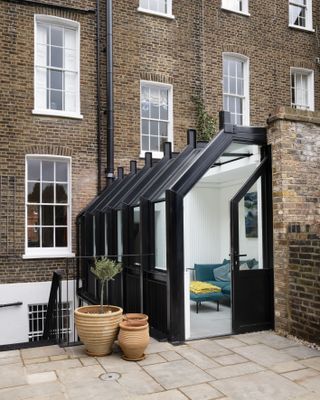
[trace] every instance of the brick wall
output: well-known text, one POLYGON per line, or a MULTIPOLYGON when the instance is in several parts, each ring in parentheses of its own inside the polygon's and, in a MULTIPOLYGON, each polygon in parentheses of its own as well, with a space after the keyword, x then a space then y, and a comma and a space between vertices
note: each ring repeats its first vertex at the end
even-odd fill
POLYGON ((13 2, 4 0, 0 2, 0 16, 1 20, 0 37, 0 67, 1 71, 0 88, 0 175, 4 177, 1 186, 0 261, 0 283, 50 280, 53 270, 65 265, 63 260, 23 260, 25 237, 25 155, 32 154, 68 155, 72 157, 72 221, 73 251, 76 252, 75 227, 75 217, 97 192, 97 149, 96 98, 96 30, 95 13, 89 10, 95 7, 95 1, 41 1, 49 5, 34 6, 25 2, 13 2), (82 120, 33 115, 34 101, 34 14, 54 15, 80 22, 81 42, 80 88, 82 120), (8 175, 16 178, 15 196, 11 195, 14 191, 7 181, 8 175), (9 253, 10 257, 5 256, 9 253))
POLYGON ((320 113, 294 110, 280 106, 270 120, 268 136, 269 142, 272 146, 273 168, 273 202, 275 293, 275 313, 276 329, 302 337, 308 340, 319 342, 320 334, 319 318, 320 314, 320 179, 319 171, 320 163, 320 113))
MULTIPOLYGON (((317 38, 315 32, 306 32, 288 27, 288 2, 276 0, 264 1, 249 1, 250 17, 244 16, 221 9, 221 0, 209 0, 195 1, 185 0, 173 1, 174 20, 146 14, 137 11, 139 0, 116 0, 114 4, 115 118, 115 135, 116 163, 127 166, 129 159, 138 159, 140 151, 140 100, 139 85, 140 79, 151 79, 173 83, 174 123, 174 140, 175 150, 180 150, 186 145, 186 129, 195 126, 195 107, 191 100, 192 95, 201 94, 209 112, 215 115, 222 109, 222 52, 236 52, 249 57, 250 91, 250 125, 265 125, 269 113, 278 105, 290 105, 290 67, 301 67, 313 69, 315 73, 315 106, 318 110, 320 106, 319 74, 315 59, 319 54, 317 38)), ((313 21, 315 26, 320 16, 319 0, 313 2, 313 21)))

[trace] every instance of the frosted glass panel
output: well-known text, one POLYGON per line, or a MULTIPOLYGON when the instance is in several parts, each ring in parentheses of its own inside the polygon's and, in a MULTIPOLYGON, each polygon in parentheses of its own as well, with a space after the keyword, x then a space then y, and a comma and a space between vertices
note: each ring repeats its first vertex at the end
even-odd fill
POLYGON ((154 219, 155 223, 155 268, 166 270, 167 269, 166 262, 166 202, 161 202, 159 203, 155 203, 154 219))

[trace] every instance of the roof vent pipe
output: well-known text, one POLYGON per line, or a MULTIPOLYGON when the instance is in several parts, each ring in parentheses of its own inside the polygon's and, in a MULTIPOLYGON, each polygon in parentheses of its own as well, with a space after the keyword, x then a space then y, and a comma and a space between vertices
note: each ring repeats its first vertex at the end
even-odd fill
POLYGON ((194 148, 196 148, 196 137, 197 133, 195 129, 188 129, 187 134, 187 144, 190 146, 194 148))
POLYGON ((118 167, 117 171, 118 179, 120 179, 120 180, 124 178, 124 168, 122 167, 118 167))
POLYGON ((145 155, 145 166, 151 168, 152 166, 152 153, 150 152, 146 152, 145 155))
POLYGON ((131 160, 130 163, 130 173, 135 174, 137 173, 137 162, 135 160, 131 160))
POLYGON ((107 185, 111 184, 114 178, 114 110, 113 87, 113 0, 106 0, 106 26, 107 32, 106 36, 107 80, 107 148, 107 164, 106 173, 107 185))

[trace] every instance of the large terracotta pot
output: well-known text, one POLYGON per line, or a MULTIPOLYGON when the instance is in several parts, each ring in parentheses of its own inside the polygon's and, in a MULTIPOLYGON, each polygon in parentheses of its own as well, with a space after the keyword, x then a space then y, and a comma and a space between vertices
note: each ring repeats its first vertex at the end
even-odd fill
POLYGON ((149 343, 149 324, 146 322, 140 322, 140 325, 134 325, 130 324, 130 321, 124 321, 120 323, 120 331, 118 337, 118 343, 124 354, 123 357, 126 360, 133 361, 137 361, 141 360, 145 358, 144 352, 149 343))
POLYGON ((117 336, 119 329, 119 324, 123 318, 122 314, 123 312, 122 308, 115 306, 104 306, 105 313, 101 314, 99 312, 100 306, 96 305, 91 306, 86 306, 77 308, 74 313, 75 315, 75 323, 79 337, 84 344, 88 355, 95 356, 103 356, 112 353, 112 346, 117 336))

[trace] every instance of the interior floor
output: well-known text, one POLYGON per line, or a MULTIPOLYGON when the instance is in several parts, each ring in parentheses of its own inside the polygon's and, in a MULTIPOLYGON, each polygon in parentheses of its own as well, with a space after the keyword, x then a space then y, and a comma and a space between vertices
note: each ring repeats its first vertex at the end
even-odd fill
POLYGON ((202 302, 199 306, 199 311, 200 312, 196 313, 196 304, 191 301, 190 309, 191 339, 197 339, 206 337, 211 336, 218 336, 227 335, 232 333, 231 318, 231 310, 230 306, 220 303, 219 311, 217 311, 217 304, 214 302, 202 302))

